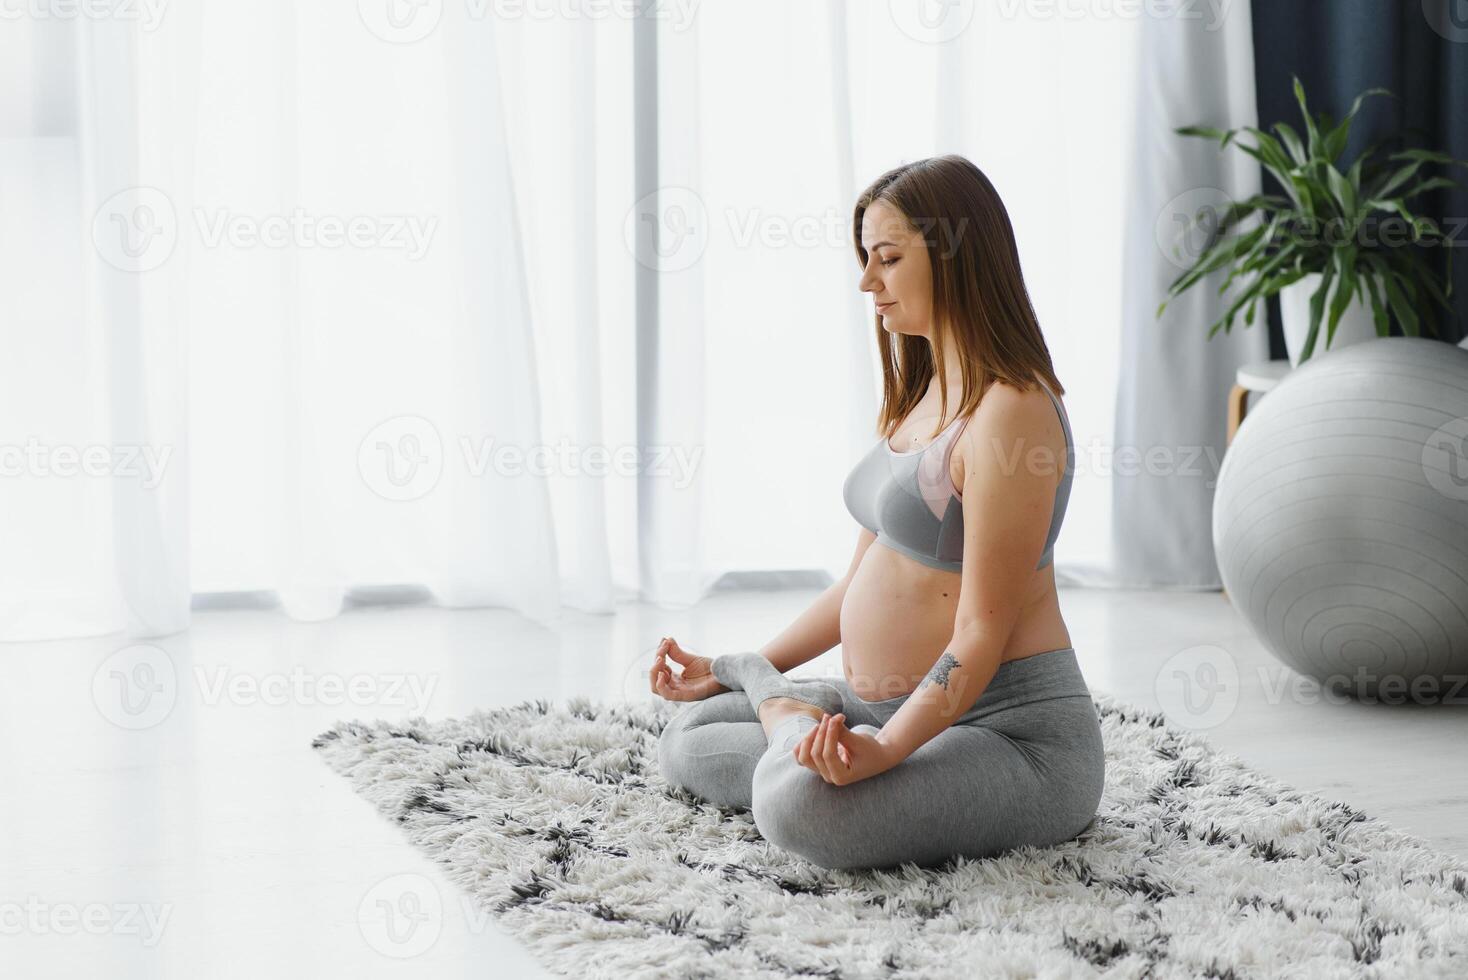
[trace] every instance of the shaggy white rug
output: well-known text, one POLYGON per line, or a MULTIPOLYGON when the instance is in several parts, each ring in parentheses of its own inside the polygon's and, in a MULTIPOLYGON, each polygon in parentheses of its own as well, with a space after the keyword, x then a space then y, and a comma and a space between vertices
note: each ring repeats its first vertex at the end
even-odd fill
POLYGON ((1214 749, 1198 734, 1166 724, 1165 718, 1097 693, 1094 697, 1107 745, 1107 785, 1096 821, 1078 838, 1054 848, 1023 848, 986 860, 955 859, 940 868, 905 867, 889 871, 827 871, 762 840, 748 812, 710 806, 664 782, 657 770, 656 739, 679 704, 536 701, 437 723, 342 723, 313 741, 323 756, 552 971, 569 976, 644 977, 1245 977, 1468 976, 1468 866, 1344 804, 1295 790, 1214 749))

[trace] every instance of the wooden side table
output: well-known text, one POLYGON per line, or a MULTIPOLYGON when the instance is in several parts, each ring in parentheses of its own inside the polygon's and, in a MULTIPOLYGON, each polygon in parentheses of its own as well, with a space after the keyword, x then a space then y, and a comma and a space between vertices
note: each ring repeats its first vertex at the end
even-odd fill
POLYGON ((1288 358, 1246 364, 1239 367, 1236 374, 1236 381, 1228 397, 1228 417, 1226 439, 1226 446, 1231 443, 1246 412, 1250 392, 1256 392, 1262 395, 1274 387, 1292 369, 1288 358))

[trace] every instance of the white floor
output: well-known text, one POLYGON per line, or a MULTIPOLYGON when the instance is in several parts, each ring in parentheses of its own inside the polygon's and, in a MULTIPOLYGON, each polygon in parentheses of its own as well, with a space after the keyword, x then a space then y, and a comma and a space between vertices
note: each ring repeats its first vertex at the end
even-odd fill
MULTIPOLYGON (((629 604, 615 616, 567 616, 563 630, 550 634, 504 611, 448 611, 425 606, 354 609, 327 623, 301 625, 272 610, 200 611, 189 633, 156 642, 168 657, 112 639, 0 645, 0 786, 0 976, 7 977, 477 977, 546 977, 525 952, 459 895, 403 837, 318 760, 309 741, 340 718, 447 717, 531 698, 646 698, 645 672, 658 637, 668 633, 701 654, 756 648, 790 622, 817 593, 801 591, 723 593, 683 613, 629 604), (383 902, 443 906, 412 934, 385 936, 383 902)), ((1350 803, 1460 857, 1468 857, 1468 706, 1334 704, 1288 686, 1293 676, 1264 652, 1222 594, 1064 590, 1061 603, 1092 690, 1165 711, 1181 726, 1205 729, 1214 745, 1289 783, 1350 803)), ((796 674, 839 673, 839 647, 796 674)))

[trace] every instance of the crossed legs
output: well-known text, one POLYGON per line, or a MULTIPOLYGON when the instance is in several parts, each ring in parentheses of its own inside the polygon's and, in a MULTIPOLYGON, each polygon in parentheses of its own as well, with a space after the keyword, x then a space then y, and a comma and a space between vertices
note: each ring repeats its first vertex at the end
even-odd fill
MULTIPOLYGON (((663 777, 712 803, 750 809, 759 832, 770 842, 826 868, 880 868, 911 862, 930 866, 958 853, 980 858, 1023 844, 1046 846, 1071 839, 1090 823, 1102 795, 1105 749, 1090 696, 1051 698, 1004 709, 977 722, 950 726, 891 770, 843 787, 831 784, 793 758, 793 744, 818 722, 810 713, 790 713, 776 722, 769 737, 744 692, 730 691, 686 706, 665 728, 658 746, 663 777)), ((822 682, 840 690, 850 729, 876 734, 878 718, 841 678, 826 678, 822 682)))
MULTIPOLYGON (((662 773, 670 783, 683 787, 708 802, 731 807, 752 808, 754 773, 759 762, 768 753, 782 751, 794 763, 794 743, 818 722, 822 708, 776 696, 763 701, 757 713, 744 690, 732 690, 686 705, 666 726, 659 741, 659 762, 662 773)), ((844 680, 827 678, 820 681, 840 691, 848 727, 874 723, 877 719, 861 700, 855 697, 844 680)))

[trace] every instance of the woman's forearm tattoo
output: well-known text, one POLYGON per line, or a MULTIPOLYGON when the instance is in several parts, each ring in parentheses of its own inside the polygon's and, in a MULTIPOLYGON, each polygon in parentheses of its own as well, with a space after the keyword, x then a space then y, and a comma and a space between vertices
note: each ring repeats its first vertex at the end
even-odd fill
POLYGON ((925 679, 940 687, 947 689, 951 671, 960 665, 955 657, 949 652, 945 652, 928 672, 925 679))

